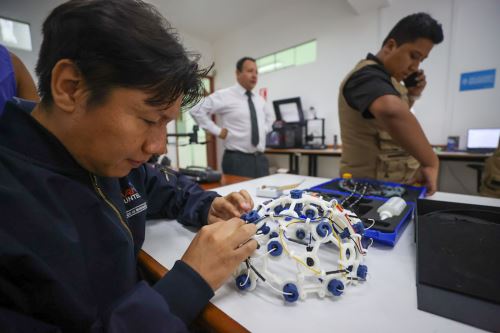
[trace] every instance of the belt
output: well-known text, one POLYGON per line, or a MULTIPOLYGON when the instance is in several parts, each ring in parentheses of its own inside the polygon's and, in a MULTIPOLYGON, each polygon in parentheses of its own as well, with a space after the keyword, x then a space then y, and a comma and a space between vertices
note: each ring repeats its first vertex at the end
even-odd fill
POLYGON ((226 149, 225 152, 225 153, 232 154, 239 154, 243 155, 256 156, 262 155, 265 153, 258 151, 252 153, 248 153, 234 150, 230 150, 226 149))

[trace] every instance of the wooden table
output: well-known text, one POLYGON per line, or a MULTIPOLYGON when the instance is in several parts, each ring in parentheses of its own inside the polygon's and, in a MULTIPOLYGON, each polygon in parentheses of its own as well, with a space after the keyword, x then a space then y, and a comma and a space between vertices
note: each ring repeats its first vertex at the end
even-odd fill
POLYGON ((219 182, 205 183, 200 184, 200 185, 203 189, 208 190, 219 187, 233 184, 245 181, 252 179, 252 178, 240 176, 235 175, 223 174, 220 181, 219 182))
MULTIPOLYGON (((239 333, 250 332, 213 304, 209 302, 202 312, 195 321, 195 325, 201 327, 204 331, 222 333, 239 333)), ((141 250, 138 256, 138 263, 147 280, 151 283, 155 283, 163 277, 169 270, 159 263, 147 253, 145 251, 141 250)), ((250 180, 251 178, 233 175, 222 175, 221 180, 218 182, 199 184, 203 189, 207 190, 244 181, 250 180)))

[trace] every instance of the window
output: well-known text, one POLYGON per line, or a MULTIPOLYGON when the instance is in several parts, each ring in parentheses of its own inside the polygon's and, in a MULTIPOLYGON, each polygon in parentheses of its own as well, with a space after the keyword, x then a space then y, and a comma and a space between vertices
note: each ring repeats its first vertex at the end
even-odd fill
MULTIPOLYGON (((215 167, 209 163, 207 146, 213 145, 212 149, 215 149, 215 140, 211 141, 207 136, 207 134, 201 127, 198 132, 198 142, 209 142, 206 144, 189 144, 189 138, 186 137, 178 138, 177 143, 177 153, 178 167, 183 168, 190 166, 200 166, 205 167, 208 165, 215 167)), ((193 133, 193 127, 196 123, 187 110, 183 110, 176 122, 176 133, 193 133)), ((203 85, 205 89, 205 96, 213 92, 213 77, 206 77, 202 79, 203 85)), ((215 150, 213 153, 215 159, 215 150)))
MULTIPOLYGON (((207 147, 203 144, 189 144, 189 138, 185 137, 181 138, 178 138, 177 144, 178 150, 178 167, 183 168, 190 166, 207 166, 207 147)), ((193 127, 196 123, 187 110, 184 109, 176 123, 176 133, 193 133, 193 127)), ((199 129, 198 133, 198 142, 206 142, 205 130, 199 129)))
POLYGON ((259 73, 266 73, 290 67, 303 65, 305 64, 314 62, 316 58, 317 41, 313 40, 275 53, 256 59, 259 73))
POLYGON ((6 18, 0 17, 0 43, 5 46, 19 49, 24 50, 31 51, 32 47, 30 31, 30 27, 28 23, 26 23, 6 18))

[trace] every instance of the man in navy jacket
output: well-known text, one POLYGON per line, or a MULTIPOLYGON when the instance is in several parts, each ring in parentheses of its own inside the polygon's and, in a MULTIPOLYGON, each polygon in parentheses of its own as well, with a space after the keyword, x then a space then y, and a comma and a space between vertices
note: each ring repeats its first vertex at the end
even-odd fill
POLYGON ((125 0, 74 0, 55 8, 43 24, 44 37, 36 70, 39 77, 40 103, 35 105, 18 100, 7 104, 0 121, 0 324, 2 332, 183 332, 237 265, 254 251, 257 245, 255 241, 248 241, 255 232, 255 225, 246 223, 235 217, 250 209, 253 204, 246 190, 220 198, 213 192, 204 192, 195 184, 175 173, 165 176, 145 163, 151 156, 165 151, 166 124, 177 117, 181 106, 195 102, 199 96, 201 71, 179 43, 167 23, 153 7, 139 1, 125 0), (137 277, 137 254, 144 240, 145 221, 149 218, 174 218, 186 225, 201 227, 185 253, 166 276, 152 287, 137 277))

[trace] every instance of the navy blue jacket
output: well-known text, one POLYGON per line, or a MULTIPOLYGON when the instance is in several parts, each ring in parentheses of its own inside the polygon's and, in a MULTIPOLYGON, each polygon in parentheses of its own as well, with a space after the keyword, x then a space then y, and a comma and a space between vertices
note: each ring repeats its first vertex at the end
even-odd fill
POLYGON ((182 261, 177 261, 168 274, 152 287, 140 280, 137 274, 137 255, 144 241, 146 218, 172 218, 184 224, 198 227, 206 224, 209 208, 217 193, 203 191, 198 185, 175 173, 167 178, 151 166, 145 165, 133 170, 128 176, 120 179, 99 177, 89 173, 77 163, 57 138, 31 117, 23 102, 8 103, 0 121, 0 331, 5 332, 157 332, 182 332, 213 295, 213 291, 200 275, 182 261))

